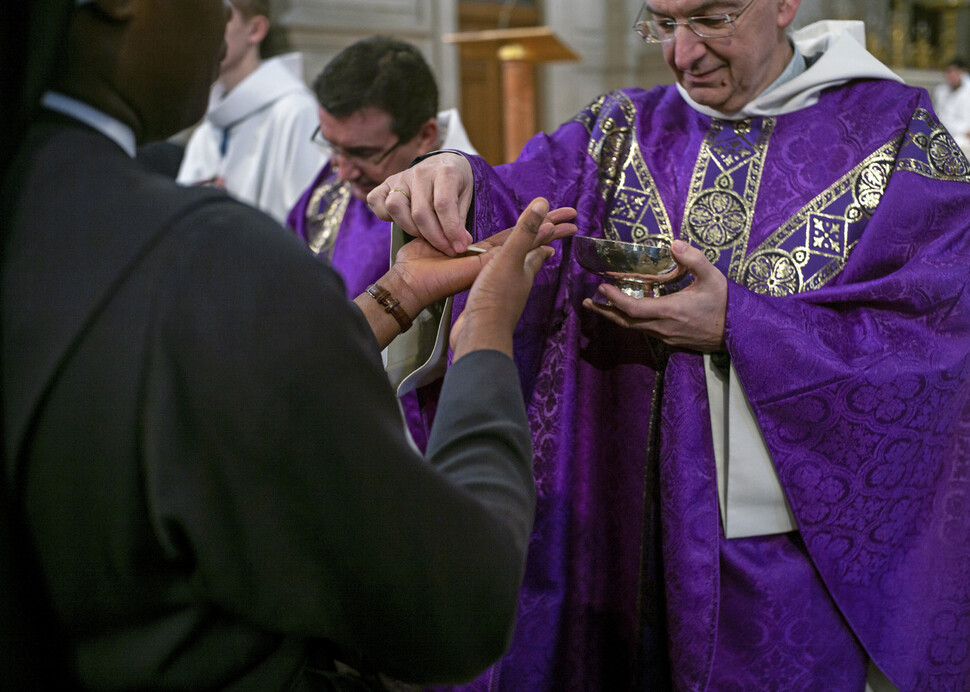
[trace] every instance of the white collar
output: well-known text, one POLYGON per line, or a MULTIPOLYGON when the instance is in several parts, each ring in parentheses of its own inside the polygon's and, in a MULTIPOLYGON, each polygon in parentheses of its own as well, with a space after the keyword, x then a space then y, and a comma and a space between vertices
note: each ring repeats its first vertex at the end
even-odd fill
POLYGON ((49 91, 44 93, 41 99, 41 104, 48 109, 66 115, 84 123, 97 130, 117 143, 130 157, 134 158, 136 153, 136 138, 133 130, 122 122, 97 109, 89 104, 57 92, 49 91))
POLYGON ((283 96, 292 92, 309 92, 303 80, 302 54, 297 53, 287 53, 261 62, 260 66, 228 93, 217 80, 210 92, 210 100, 205 118, 214 126, 220 129, 230 128, 247 117, 271 104, 283 96))
POLYGON ((795 59, 801 54, 809 65, 804 71, 790 71, 791 63, 783 75, 788 79, 779 79, 735 114, 724 114, 694 102, 678 84, 679 91, 691 107, 698 111, 716 118, 736 120, 752 117, 781 115, 814 105, 824 89, 855 79, 865 78, 901 81, 900 77, 865 50, 864 24, 860 21, 820 21, 807 26, 793 33, 791 37, 796 49, 795 59))

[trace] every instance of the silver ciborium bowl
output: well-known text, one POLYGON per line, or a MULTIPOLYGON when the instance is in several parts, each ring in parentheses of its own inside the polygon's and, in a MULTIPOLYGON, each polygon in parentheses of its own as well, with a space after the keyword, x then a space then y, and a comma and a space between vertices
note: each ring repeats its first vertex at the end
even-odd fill
POLYGON ((572 240, 575 254, 580 266, 609 280, 626 294, 636 298, 643 298, 648 292, 652 295, 659 295, 659 285, 670 279, 678 266, 671 254, 669 241, 661 238, 652 238, 638 243, 584 236, 574 236, 572 240))

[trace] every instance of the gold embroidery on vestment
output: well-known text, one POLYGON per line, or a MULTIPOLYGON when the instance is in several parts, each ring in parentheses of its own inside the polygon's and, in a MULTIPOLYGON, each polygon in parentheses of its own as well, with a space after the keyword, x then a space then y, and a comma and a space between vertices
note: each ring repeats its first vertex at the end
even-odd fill
MULTIPOLYGON (((642 242, 651 237, 661 236, 669 242, 673 240, 673 229, 655 183, 638 146, 639 137, 636 128, 636 107, 622 91, 610 94, 613 107, 609 109, 610 115, 596 120, 588 146, 588 153, 597 162, 600 195, 606 203, 606 215, 603 226, 604 237, 642 242)), ((587 111, 602 112, 605 101, 599 98, 587 111)))
MULTIPOLYGON (((699 152, 691 180, 681 227, 681 237, 698 247, 734 281, 758 293, 780 296, 821 288, 841 272, 881 200, 895 171, 906 171, 934 179, 970 182, 970 163, 949 134, 926 109, 916 109, 907 131, 880 147, 801 208, 754 248, 750 246, 751 228, 769 145, 777 119, 769 117, 754 122, 713 120, 699 152)), ((598 163, 600 196, 605 203, 604 237, 639 240, 658 235, 673 239, 672 226, 655 181, 640 150, 635 106, 623 92, 614 92, 597 100, 579 119, 590 130, 589 155, 598 163)))
POLYGON ((336 242, 339 229, 350 200, 350 186, 338 180, 321 183, 312 193, 308 203, 306 212, 307 244, 313 252, 331 259, 336 242))
POLYGON ((586 129, 588 133, 592 134, 593 129, 604 104, 607 100, 609 94, 603 94, 596 99, 591 103, 582 111, 573 118, 574 121, 582 123, 586 129))
POLYGON ((681 236, 704 250, 709 260, 716 264, 722 251, 731 251, 728 276, 733 278, 738 274, 748 248, 752 221, 769 141, 775 125, 775 118, 764 118, 760 131, 753 135, 750 120, 730 122, 715 119, 701 147, 692 177, 682 224, 681 236), (729 136, 721 136, 726 129, 732 130, 729 136))
POLYGON ((927 125, 930 132, 914 131, 912 125, 908 133, 910 142, 920 149, 925 159, 902 155, 897 164, 898 168, 936 180, 952 180, 970 183, 970 163, 962 150, 953 138, 939 122, 933 118, 928 110, 920 108, 914 112, 913 120, 927 125))
POLYGON ((853 225, 866 223, 879 203, 889 183, 894 161, 902 140, 898 137, 872 154, 804 206, 761 243, 744 262, 737 277, 731 277, 756 292, 778 296, 820 288, 842 270, 855 243, 862 232, 852 233, 853 225))

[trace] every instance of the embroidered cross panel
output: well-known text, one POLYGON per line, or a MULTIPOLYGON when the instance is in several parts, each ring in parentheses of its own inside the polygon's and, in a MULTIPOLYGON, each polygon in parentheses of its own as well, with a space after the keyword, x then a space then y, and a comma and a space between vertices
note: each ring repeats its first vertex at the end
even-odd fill
MULTIPOLYGON (((926 109, 916 109, 907 132, 880 147, 794 214, 756 247, 750 247, 751 229, 763 172, 776 119, 771 117, 737 121, 714 120, 697 156, 679 235, 704 251, 709 260, 733 280, 759 293, 781 296, 819 288, 840 273, 882 198, 894 172, 901 170, 936 179, 970 182, 970 164, 954 140, 926 109)), ((636 107, 622 91, 601 96, 576 118, 590 130, 588 153, 598 164, 600 195, 606 203, 604 237, 635 242, 657 235, 671 241, 674 235, 667 209, 638 145, 636 107)))

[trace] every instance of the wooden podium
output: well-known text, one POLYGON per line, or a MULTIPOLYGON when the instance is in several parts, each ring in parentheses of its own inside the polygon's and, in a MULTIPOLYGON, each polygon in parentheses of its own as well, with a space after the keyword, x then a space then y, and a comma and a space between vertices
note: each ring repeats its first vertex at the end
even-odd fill
POLYGON ((579 60, 578 56, 561 42, 549 27, 525 27, 507 29, 478 31, 447 34, 441 38, 444 42, 459 44, 463 59, 495 61, 501 64, 505 161, 515 160, 526 141, 537 132, 535 74, 534 64, 557 61, 579 60))

